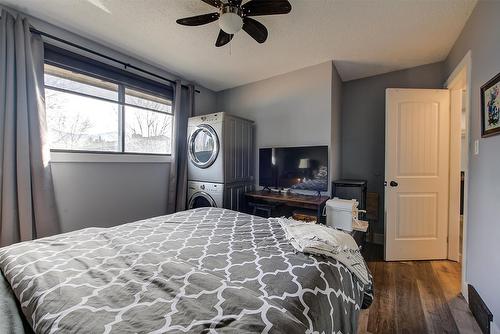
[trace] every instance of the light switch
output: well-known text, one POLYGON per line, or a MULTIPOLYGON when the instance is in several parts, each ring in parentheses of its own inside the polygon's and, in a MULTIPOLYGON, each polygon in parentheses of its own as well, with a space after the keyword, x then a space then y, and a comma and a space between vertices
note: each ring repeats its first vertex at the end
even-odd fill
POLYGON ((474 142, 474 155, 479 155, 479 140, 476 139, 474 142))

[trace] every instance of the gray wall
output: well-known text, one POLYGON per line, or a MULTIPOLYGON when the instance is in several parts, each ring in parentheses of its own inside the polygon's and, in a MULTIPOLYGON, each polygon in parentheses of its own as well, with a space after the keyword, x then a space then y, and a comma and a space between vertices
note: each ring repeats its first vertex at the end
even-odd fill
POLYGON ((167 192, 169 179, 170 163, 120 163, 64 162, 52 162, 52 167, 57 203, 62 224, 62 233, 88 227, 108 227, 141 219, 165 214, 167 209, 167 192))
POLYGON ((436 63, 347 82, 343 83, 342 108, 342 178, 357 179, 366 179, 368 183, 368 191, 379 193, 379 222, 374 228, 375 233, 384 233, 383 213, 384 201, 385 147, 385 88, 441 88, 444 82, 443 69, 443 63, 436 63))
POLYGON ((216 93, 208 89, 201 86, 196 87, 199 91, 199 93, 195 93, 195 97, 194 110, 193 112, 195 116, 198 115, 203 115, 212 113, 216 112, 217 107, 216 103, 216 99, 217 95, 216 93))
MULTIPOLYGON (((217 111, 228 112, 255 121, 256 147, 283 146, 330 145, 331 138, 332 90, 332 62, 327 62, 309 67, 285 74, 217 93, 217 111)), ((256 157, 256 174, 258 180, 258 161, 256 157)))
POLYGON ((500 328, 500 289, 498 283, 500 279, 500 222, 498 209, 500 201, 500 135, 487 138, 481 138, 480 129, 480 87, 494 76, 500 72, 500 22, 499 18, 500 10, 500 1, 479 1, 445 62, 446 71, 449 75, 467 52, 471 49, 472 65, 471 69, 472 93, 470 126, 471 140, 480 140, 479 155, 469 154, 469 191, 467 241, 466 257, 467 263, 466 280, 475 287, 493 313, 496 325, 500 328))

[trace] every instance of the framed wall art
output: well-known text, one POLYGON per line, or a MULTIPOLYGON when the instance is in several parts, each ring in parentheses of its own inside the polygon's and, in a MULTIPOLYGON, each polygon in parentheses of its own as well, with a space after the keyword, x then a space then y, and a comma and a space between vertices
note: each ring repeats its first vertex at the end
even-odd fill
POLYGON ((500 134, 500 73, 493 78, 481 87, 481 119, 482 137, 487 137, 493 135, 500 134))

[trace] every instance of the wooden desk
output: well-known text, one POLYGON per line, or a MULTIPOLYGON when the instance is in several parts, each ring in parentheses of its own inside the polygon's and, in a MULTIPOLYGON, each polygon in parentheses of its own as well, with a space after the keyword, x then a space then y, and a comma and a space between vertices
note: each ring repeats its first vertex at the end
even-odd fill
POLYGON ((328 196, 324 196, 306 195, 290 193, 280 192, 282 193, 277 192, 261 190, 262 191, 254 191, 245 193, 246 197, 254 200, 258 200, 271 203, 282 204, 292 207, 316 210, 317 220, 319 222, 321 217, 323 208, 326 202, 329 198, 328 196))

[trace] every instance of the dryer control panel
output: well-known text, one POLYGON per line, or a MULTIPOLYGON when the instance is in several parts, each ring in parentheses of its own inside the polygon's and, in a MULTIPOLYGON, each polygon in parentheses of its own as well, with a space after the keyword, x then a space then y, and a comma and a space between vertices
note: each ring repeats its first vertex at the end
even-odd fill
POLYGON ((218 112, 220 113, 215 113, 206 115, 198 116, 189 118, 188 123, 189 126, 197 126, 201 124, 211 124, 223 122, 222 121, 224 117, 224 113, 222 112, 218 112))
POLYGON ((190 190, 201 191, 203 191, 209 193, 219 193, 223 191, 223 185, 221 184, 209 183, 203 182, 199 182, 190 181, 188 184, 190 190))

